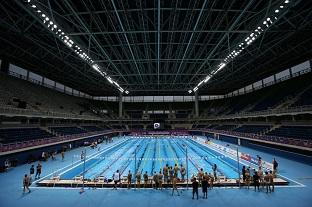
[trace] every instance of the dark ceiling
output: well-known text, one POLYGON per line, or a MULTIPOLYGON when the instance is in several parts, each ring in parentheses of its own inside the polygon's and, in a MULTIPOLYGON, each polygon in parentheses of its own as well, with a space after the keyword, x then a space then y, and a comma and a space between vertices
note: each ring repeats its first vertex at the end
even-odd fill
MULTIPOLYGON (((77 43, 88 52, 89 56, 98 64, 115 80, 124 88, 130 91, 130 95, 188 95, 187 91, 193 88, 211 72, 227 55, 231 51, 277 6, 284 2, 280 0, 252 0, 248 1, 240 0, 199 0, 193 1, 185 0, 42 0, 34 2, 44 11, 77 43)), ((96 72, 43 25, 23 0, 2 0, 0 4, 0 57, 36 73, 95 96, 115 95, 119 92, 104 78, 96 72)), ((221 71, 214 76, 208 83, 199 89, 199 94, 224 94, 239 88, 306 60, 312 58, 312 0, 290 0, 289 7, 275 23, 221 71)))

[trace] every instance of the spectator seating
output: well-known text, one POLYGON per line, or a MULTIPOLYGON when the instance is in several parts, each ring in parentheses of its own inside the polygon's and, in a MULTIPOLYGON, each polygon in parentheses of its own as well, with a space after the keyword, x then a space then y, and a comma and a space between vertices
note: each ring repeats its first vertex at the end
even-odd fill
POLYGON ((4 144, 6 143, 19 142, 30 140, 40 139, 45 138, 53 137, 53 135, 44 130, 43 130, 39 128, 9 128, 5 129, 0 129, 0 142, 4 144))
POLYGON ((80 128, 82 128, 88 132, 100 131, 104 130, 102 128, 95 126, 83 126, 80 128))
POLYGON ((233 131, 247 133, 253 133, 258 134, 256 133, 266 132, 266 130, 270 129, 271 126, 267 125, 244 125, 240 127, 233 130, 233 131))
POLYGON ((50 130, 58 134, 59 135, 69 135, 80 134, 85 133, 88 131, 80 128, 74 127, 49 127, 50 130))
POLYGON ((300 139, 312 139, 312 126, 282 126, 280 127, 275 129, 268 133, 266 134, 269 135, 281 137, 293 138, 300 139))

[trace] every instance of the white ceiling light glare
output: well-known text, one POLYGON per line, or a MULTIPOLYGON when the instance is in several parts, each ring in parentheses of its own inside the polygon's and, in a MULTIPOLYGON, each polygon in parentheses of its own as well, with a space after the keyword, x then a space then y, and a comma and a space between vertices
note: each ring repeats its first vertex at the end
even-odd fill
POLYGON ((41 10, 39 10, 38 5, 35 4, 37 3, 30 3, 33 1, 29 0, 24 0, 28 5, 36 14, 43 22, 49 30, 59 37, 61 41, 70 48, 74 50, 75 53, 82 59, 86 62, 97 72, 102 76, 104 77, 120 91, 123 92, 125 91, 117 82, 112 80, 106 73, 102 71, 100 66, 96 64, 94 64, 94 60, 92 60, 92 58, 87 55, 87 53, 82 50, 73 40, 69 38, 55 22, 51 21, 47 14, 45 13, 41 10))
MULTIPOLYGON (((265 30, 269 28, 276 20, 278 20, 279 15, 281 15, 281 9, 284 9, 290 2, 290 0, 284 0, 280 3, 282 4, 278 6, 278 8, 272 10, 273 14, 266 17, 262 20, 261 25, 257 26, 248 36, 244 38, 244 40, 237 45, 234 50, 231 51, 223 60, 212 73, 212 75, 214 75, 227 65, 226 64, 230 62, 243 51, 246 47, 247 46, 251 45, 260 35, 265 30)), ((198 87, 204 83, 206 83, 213 77, 208 75, 204 80, 200 82, 193 90, 194 92, 199 89, 198 88, 198 87), (196 87, 198 89, 194 90, 196 87)))

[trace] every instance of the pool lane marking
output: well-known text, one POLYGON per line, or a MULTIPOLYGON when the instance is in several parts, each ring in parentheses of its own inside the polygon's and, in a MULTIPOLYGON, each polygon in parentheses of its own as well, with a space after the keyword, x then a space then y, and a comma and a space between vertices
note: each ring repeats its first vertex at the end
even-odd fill
MULTIPOLYGON (((77 163, 82 161, 80 160, 78 160, 71 164, 67 165, 66 166, 59 169, 43 177, 38 180, 34 181, 33 184, 36 184, 41 181, 47 177, 48 177, 56 173, 57 172, 69 167, 77 163)), ((124 142, 128 140, 129 139, 123 140, 125 139, 121 140, 113 145, 103 149, 99 152, 96 152, 90 155, 91 156, 93 156, 93 157, 89 158, 88 160, 94 157, 99 154, 100 154, 106 151, 111 148, 115 147, 115 146, 124 142), (92 155, 96 155, 94 156, 92 155)), ((77 165, 77 166, 81 164, 81 163, 77 165)))
MULTIPOLYGON (((201 145, 213 150, 217 152, 218 152, 226 157, 227 157, 237 162, 237 159, 234 159, 232 156, 224 154, 223 152, 219 151, 218 151, 215 149, 203 144, 200 142, 196 140, 197 143, 201 144, 201 145)), ((280 174, 276 174, 278 175, 295 183, 301 186, 302 187, 306 187, 305 185, 299 182, 289 178, 289 177, 284 176, 280 174)), ((254 166, 258 167, 256 165, 246 160, 243 160, 253 166, 254 166)), ((245 163, 241 162, 241 159, 239 159, 239 163, 245 165, 245 163)))
MULTIPOLYGON (((161 152, 160 147, 160 143, 158 143, 158 150, 159 154, 158 152, 159 164, 160 170, 163 168, 162 163, 161 152)), ((162 139, 161 138, 161 140, 162 140, 162 139)))
MULTIPOLYGON (((147 149, 146 149, 148 152, 146 160, 145 158, 143 163, 142 170, 140 171, 144 171, 144 168, 149 157, 150 153, 152 150, 150 148, 150 144, 153 142, 149 142, 147 146, 147 149)), ((142 160, 144 157, 141 157, 142 160)), ((146 169, 145 171, 147 171, 146 169)), ((153 172, 152 173, 153 175, 153 172)))
MULTIPOLYGON (((175 165, 176 163, 178 167, 178 163, 179 164, 177 160, 179 159, 178 155, 175 153, 174 153, 171 143, 168 143, 168 145, 170 149, 170 151, 173 157, 173 159, 175 163, 175 165), (178 159, 175 159, 176 158, 178 159)), ((170 142, 169 140, 168 142, 170 142)))
MULTIPOLYGON (((83 161, 80 161, 82 162, 70 168, 59 174, 60 175, 62 175, 67 172, 80 165, 83 164, 83 161)), ((96 157, 100 154, 105 152, 103 151, 101 151, 101 152, 95 155, 90 157, 87 159, 86 158, 86 162, 94 158, 95 157, 96 157)), ((117 144, 112 146, 108 148, 107 147, 105 151, 108 151, 108 149, 111 149, 117 146, 117 144)), ((123 142, 119 142, 121 143, 117 143, 120 144, 125 143, 123 142)), ((95 165, 94 163, 93 166, 95 165)))
MULTIPOLYGON (((89 176, 86 177, 91 177, 97 174, 96 172, 90 173, 89 170, 90 170, 101 163, 101 161, 104 161, 105 159, 105 158, 104 156, 104 160, 100 160, 99 162, 96 162, 89 167, 85 171, 85 176, 88 172, 89 176)), ((118 160, 122 155, 122 153, 120 152, 118 153, 119 150, 126 148, 128 144, 132 144, 130 142, 121 147, 116 151, 115 151, 110 154, 111 158, 113 154, 115 158, 116 156, 115 160, 118 160)), ((101 173, 94 177, 102 176, 101 175, 106 172, 103 172, 101 173)), ((106 170, 108 170, 114 163, 113 164, 109 166, 106 170)), ((81 175, 81 172, 74 176, 76 177, 77 175, 81 175)), ((109 163, 105 163, 107 164, 111 164, 111 162, 109 163)), ((113 158, 112 159, 113 161, 113 158)), ((105 164, 104 165, 105 167, 105 164)))

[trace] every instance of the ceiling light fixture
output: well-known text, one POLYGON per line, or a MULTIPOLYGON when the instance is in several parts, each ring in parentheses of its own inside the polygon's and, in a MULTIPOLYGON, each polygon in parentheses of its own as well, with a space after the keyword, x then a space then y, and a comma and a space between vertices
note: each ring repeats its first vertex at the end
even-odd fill
POLYGON ((110 78, 112 77, 107 76, 107 73, 103 72, 101 68, 98 64, 94 64, 94 60, 92 60, 92 58, 88 56, 86 52, 85 52, 68 36, 61 30, 57 24, 50 20, 50 19, 46 13, 44 13, 41 9, 40 11, 38 7, 39 6, 34 3, 30 4, 31 0, 24 0, 28 5, 36 14, 40 19, 42 19, 44 25, 60 39, 66 45, 74 51, 82 60, 86 62, 98 73, 102 76, 104 77, 112 84, 121 92, 126 92, 124 93, 129 94, 129 91, 124 89, 115 81, 110 78))
MULTIPOLYGON (((249 46, 252 42, 256 40, 264 30, 268 28, 279 18, 275 15, 279 15, 277 14, 280 13, 280 9, 284 9, 284 5, 280 5, 277 9, 273 10, 276 14, 265 17, 262 23, 263 26, 257 26, 255 30, 252 30, 252 32, 244 38, 244 41, 240 42, 237 47, 237 48, 230 52, 216 68, 216 69, 211 72, 206 78, 198 83, 193 89, 194 90, 188 90, 189 93, 197 91, 199 87, 200 86, 209 81, 212 77, 214 75, 224 68, 224 67, 244 50, 246 45, 249 46)), ((286 4, 290 3, 290 0, 285 0, 284 3, 286 4)))

